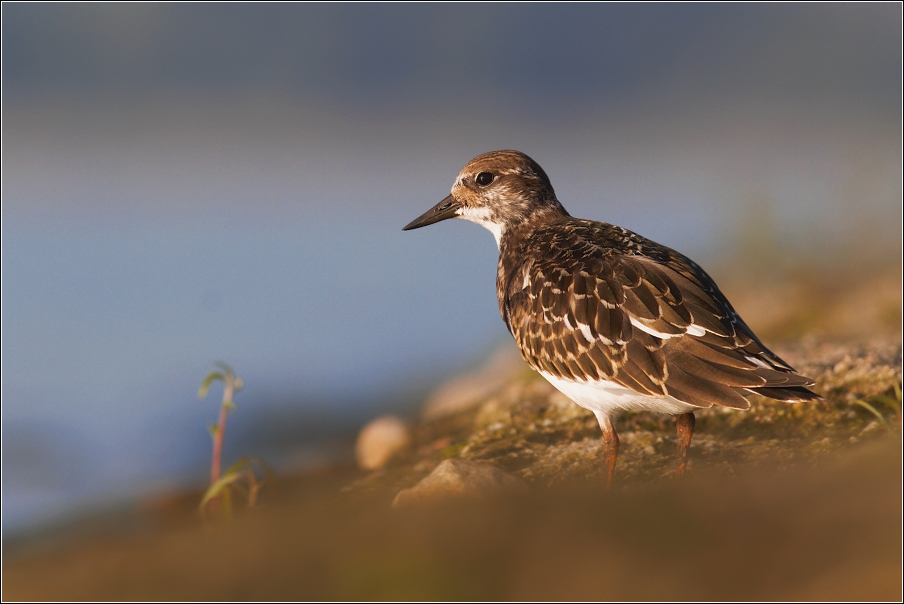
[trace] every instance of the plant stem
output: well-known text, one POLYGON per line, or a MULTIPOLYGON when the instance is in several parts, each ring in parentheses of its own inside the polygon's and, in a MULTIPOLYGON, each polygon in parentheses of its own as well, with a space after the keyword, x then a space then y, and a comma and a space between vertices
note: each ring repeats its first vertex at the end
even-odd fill
MULTIPOLYGON (((222 446, 227 418, 232 399, 234 388, 234 377, 231 375, 227 375, 224 381, 224 390, 223 399, 220 411, 216 434, 213 439, 213 449, 211 471, 211 486, 220 479, 221 471, 222 446)), ((211 506, 215 508, 216 504, 216 498, 211 502, 211 506)))

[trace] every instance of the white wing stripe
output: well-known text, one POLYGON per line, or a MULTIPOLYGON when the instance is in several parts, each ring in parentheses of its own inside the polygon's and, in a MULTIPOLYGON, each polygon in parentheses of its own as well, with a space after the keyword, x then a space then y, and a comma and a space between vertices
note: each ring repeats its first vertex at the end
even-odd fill
POLYGON ((647 326, 642 323, 638 320, 633 317, 630 317, 630 321, 632 325, 645 332, 651 335, 661 339, 669 339, 678 336, 685 334, 667 334, 658 332, 647 326))
MULTIPOLYGON (((641 330, 651 335, 661 339, 668 339, 684 335, 684 333, 676 334, 671 334, 661 333, 645 325, 640 321, 634 317, 630 317, 631 324, 641 330)), ((685 331, 686 334, 694 336, 703 336, 706 330, 699 325, 689 324, 685 331)))

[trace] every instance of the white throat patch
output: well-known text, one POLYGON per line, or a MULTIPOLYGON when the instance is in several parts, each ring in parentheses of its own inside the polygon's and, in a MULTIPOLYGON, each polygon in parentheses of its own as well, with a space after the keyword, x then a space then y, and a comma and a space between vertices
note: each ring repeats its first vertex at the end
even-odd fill
POLYGON ((490 219, 492 212, 487 208, 471 208, 464 205, 460 210, 458 216, 463 219, 467 220, 480 225, 489 230, 494 236, 498 247, 499 247, 503 231, 503 225, 490 219))

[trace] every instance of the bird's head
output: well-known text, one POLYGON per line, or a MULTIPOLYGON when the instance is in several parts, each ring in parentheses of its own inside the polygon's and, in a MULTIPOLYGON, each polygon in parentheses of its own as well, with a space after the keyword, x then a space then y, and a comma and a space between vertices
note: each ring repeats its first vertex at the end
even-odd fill
POLYGON ((449 196, 406 226, 403 230, 415 229, 450 218, 460 218, 477 223, 491 231, 499 244, 505 231, 516 225, 541 217, 567 214, 556 198, 553 188, 545 172, 535 161, 521 152, 506 150, 486 153, 478 156, 468 162, 458 175, 449 196))

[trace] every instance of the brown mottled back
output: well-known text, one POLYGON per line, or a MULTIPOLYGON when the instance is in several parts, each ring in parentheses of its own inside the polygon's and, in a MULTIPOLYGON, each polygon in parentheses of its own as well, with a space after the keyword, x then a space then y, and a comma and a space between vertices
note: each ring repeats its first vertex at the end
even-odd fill
POLYGON ((717 405, 748 409, 743 393, 755 393, 782 400, 804 400, 817 397, 803 387, 813 384, 761 344, 706 273, 697 264, 678 253, 618 226, 564 216, 529 228, 511 230, 502 240, 497 279, 497 292, 502 315, 525 360, 534 368, 570 380, 608 380, 649 396, 669 396, 701 408, 717 405))

